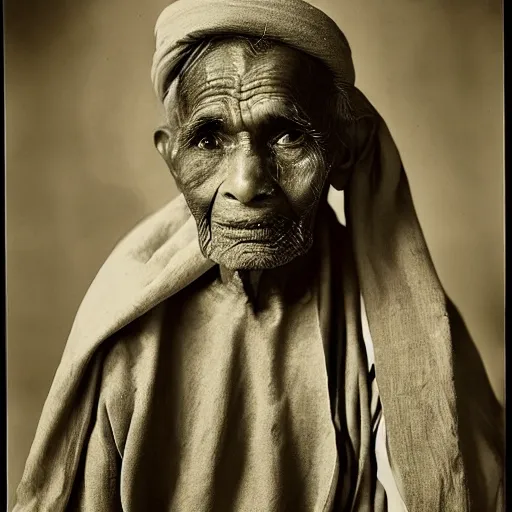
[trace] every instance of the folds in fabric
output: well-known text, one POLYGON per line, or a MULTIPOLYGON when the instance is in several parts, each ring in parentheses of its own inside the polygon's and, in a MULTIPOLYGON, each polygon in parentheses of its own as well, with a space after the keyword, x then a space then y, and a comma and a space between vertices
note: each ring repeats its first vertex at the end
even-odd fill
MULTIPOLYGON (((377 116, 377 132, 369 152, 355 164, 345 192, 347 226, 351 239, 356 277, 363 296, 375 353, 375 367, 386 422, 389 457, 409 512, 437 510, 458 512, 494 510, 502 476, 501 410, 457 314, 448 301, 434 268, 414 208, 405 173, 396 146, 384 122, 377 116), (481 386, 480 392, 469 396, 467 384, 469 375, 481 386)), ((181 196, 143 225, 121 244, 98 274, 79 311, 43 412, 19 490, 17 510, 64 510, 87 435, 99 373, 95 357, 104 340, 187 285, 213 265, 201 256, 194 223, 181 196)), ((165 10, 157 25, 157 44, 152 75, 156 92, 162 99, 166 84, 198 39, 221 34, 243 34, 257 37, 265 35, 310 54, 326 64, 344 91, 361 101, 362 95, 353 87, 354 73, 348 43, 333 21, 317 9, 300 0, 180 0, 165 10)))

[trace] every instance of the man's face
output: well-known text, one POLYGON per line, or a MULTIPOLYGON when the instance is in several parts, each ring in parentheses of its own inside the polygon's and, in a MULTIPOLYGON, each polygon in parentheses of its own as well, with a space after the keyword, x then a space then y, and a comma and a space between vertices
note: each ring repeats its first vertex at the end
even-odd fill
POLYGON ((328 130, 327 99, 319 87, 328 80, 327 73, 309 57, 288 47, 276 45, 264 53, 256 54, 248 51, 246 42, 233 40, 218 43, 187 70, 178 85, 176 111, 167 114, 176 121, 165 157, 197 223, 201 249, 204 255, 217 263, 234 270, 268 269, 282 265, 307 252, 312 245, 315 215, 321 201, 325 200, 325 190, 328 167, 325 151, 326 134, 328 130))

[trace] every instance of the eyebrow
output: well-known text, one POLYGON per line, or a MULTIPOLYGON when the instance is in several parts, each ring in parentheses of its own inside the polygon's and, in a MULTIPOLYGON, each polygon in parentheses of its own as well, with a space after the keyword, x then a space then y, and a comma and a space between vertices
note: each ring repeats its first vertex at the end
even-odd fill
POLYGON ((287 107, 284 111, 280 112, 269 113, 265 118, 261 125, 262 131, 272 134, 289 129, 295 129, 305 133, 322 145, 325 140, 326 134, 316 129, 308 115, 299 107, 292 105, 291 107, 287 107))
MULTIPOLYGON (((302 131, 317 139, 322 139, 323 135, 314 129, 311 121, 309 117, 300 107, 293 105, 288 105, 278 111, 266 113, 259 124, 259 131, 269 133, 292 128, 302 131)), ((195 138, 202 132, 222 132, 226 127, 226 122, 221 116, 209 115, 204 115, 185 123, 178 135, 178 142, 180 146, 184 147, 192 143, 195 138)))
POLYGON ((312 124, 308 117, 304 116, 298 116, 293 113, 281 112, 283 113, 269 113, 260 124, 262 131, 277 131, 288 128, 294 128, 308 133, 313 131, 312 124))

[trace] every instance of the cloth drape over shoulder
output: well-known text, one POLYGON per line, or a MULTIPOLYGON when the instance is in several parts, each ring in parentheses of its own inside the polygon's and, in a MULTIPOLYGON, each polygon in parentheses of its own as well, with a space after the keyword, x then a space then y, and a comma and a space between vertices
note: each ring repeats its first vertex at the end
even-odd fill
MULTIPOLYGON (((376 378, 386 422, 387 449, 393 473, 409 512, 442 511, 464 512, 501 510, 503 477, 502 410, 491 390, 482 363, 458 313, 447 298, 433 266, 415 211, 400 156, 387 126, 354 83, 355 79, 349 44, 335 23, 320 10, 301 0, 179 0, 164 10, 157 23, 152 78, 156 93, 162 100, 168 86, 199 41, 212 36, 236 34, 266 37, 280 41, 321 60, 332 72, 341 93, 347 95, 352 109, 346 115, 354 120, 369 116, 376 121, 376 136, 354 168, 345 192, 349 255, 340 251, 339 267, 352 258, 355 288, 362 293, 374 348, 376 378)), ((80 307, 45 406, 19 489, 16 511, 41 510, 64 511, 69 501, 80 461, 86 451, 93 419, 98 416, 97 394, 103 358, 115 334, 194 282, 214 265, 200 254, 194 222, 181 196, 137 228, 115 250, 100 271, 80 307)), ((374 504, 352 501, 349 510, 373 510, 374 504)), ((345 300, 354 307, 344 317, 356 317, 356 300, 345 300)), ((364 467, 355 487, 362 488, 364 467)), ((143 510, 124 503, 126 510, 143 510)), ((337 257, 331 254, 333 268, 337 257)))

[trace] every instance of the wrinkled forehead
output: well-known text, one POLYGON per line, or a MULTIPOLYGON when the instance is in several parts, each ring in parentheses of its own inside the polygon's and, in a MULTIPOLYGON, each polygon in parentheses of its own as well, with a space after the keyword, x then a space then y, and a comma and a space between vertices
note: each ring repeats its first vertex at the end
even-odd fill
POLYGON ((183 113, 189 112, 200 103, 222 96, 248 102, 271 98, 300 103, 303 108, 312 108, 318 95, 326 94, 333 82, 331 74, 322 63, 302 52, 280 43, 252 40, 245 38, 233 38, 212 41, 204 45, 198 56, 185 66, 180 74, 177 89, 180 107, 183 113))

